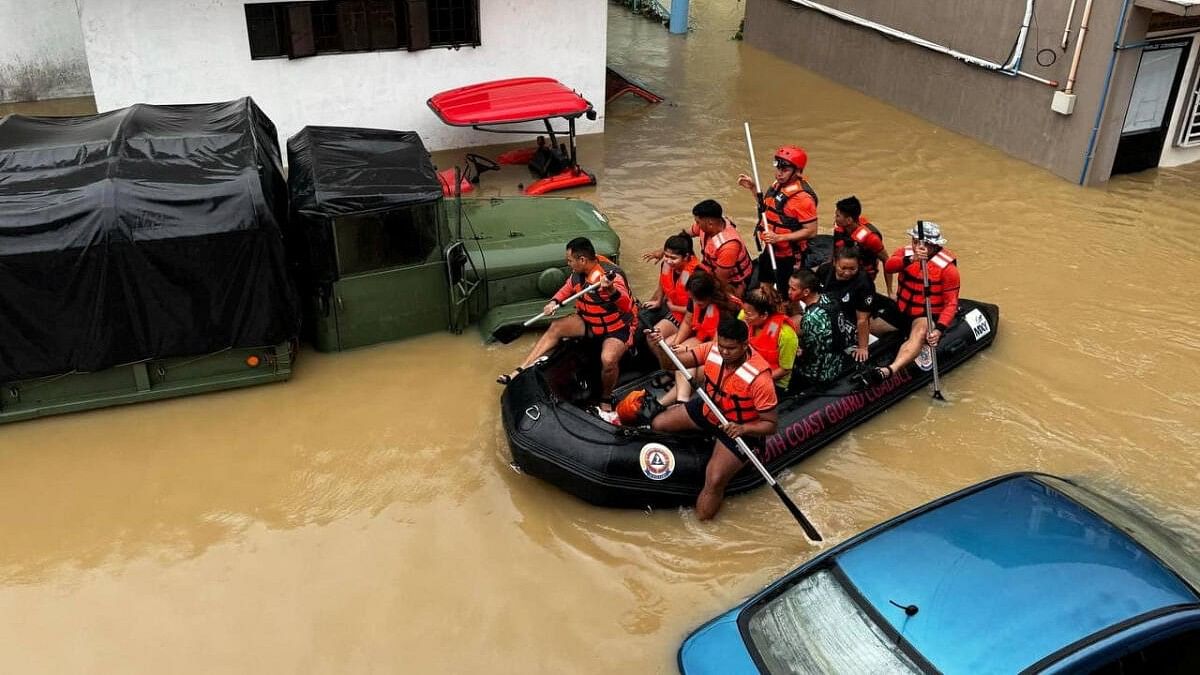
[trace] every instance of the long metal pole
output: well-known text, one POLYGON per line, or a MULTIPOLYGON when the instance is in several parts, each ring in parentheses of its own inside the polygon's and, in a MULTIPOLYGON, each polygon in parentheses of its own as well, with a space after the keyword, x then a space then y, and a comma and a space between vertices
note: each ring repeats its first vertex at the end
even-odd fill
MULTIPOLYGON (((749 154, 749 158, 752 170, 756 200, 761 199, 762 194, 756 160, 756 156, 754 152, 749 122, 744 122, 744 130, 749 154)), ((777 272, 778 271, 773 244, 768 243, 767 248, 772 270, 777 272)), ((769 223, 766 217, 765 211, 760 212, 759 228, 764 232, 770 232, 769 223)), ((761 204, 759 206, 761 210, 761 204)))
MULTIPOLYGON (((934 320, 932 313, 930 296, 931 286, 928 274, 927 259, 921 259, 920 264, 923 280, 924 299, 926 322, 926 335, 933 331, 934 325, 934 320)), ((933 377, 933 398, 939 400, 945 400, 940 388, 940 377, 937 356, 937 347, 927 343, 924 347, 930 349, 933 377)), ((917 221, 918 238, 928 251, 928 244, 924 239, 924 221, 917 221)))
MULTIPOLYGON (((802 528, 810 540, 817 542, 823 541, 822 537, 815 527, 788 496, 743 439, 739 437, 734 439, 737 449, 744 457, 750 461, 775 492, 802 528)), ((702 386, 693 385, 694 389, 722 426, 728 424, 728 420, 704 390, 702 386)), ((677 357, 671 347, 664 342, 660 342, 659 346, 674 364, 677 369, 687 377, 687 369, 677 357)))

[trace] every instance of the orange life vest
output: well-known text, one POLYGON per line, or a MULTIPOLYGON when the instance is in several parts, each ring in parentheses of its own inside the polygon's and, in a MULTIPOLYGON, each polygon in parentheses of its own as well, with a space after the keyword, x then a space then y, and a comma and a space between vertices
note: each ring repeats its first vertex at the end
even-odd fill
MULTIPOLYGON (((701 343, 710 341, 715 339, 722 316, 719 308, 715 303, 709 302, 698 314, 694 312, 692 319, 694 336, 701 343)), ((741 300, 735 296, 729 297, 738 308, 742 306, 741 300)))
MULTIPOLYGON (((703 367, 705 378, 704 388, 706 392, 729 421, 740 424, 752 422, 758 419, 760 415, 754 404, 753 395, 751 386, 755 379, 761 377, 771 378, 771 370, 769 364, 751 348, 745 361, 733 371, 723 367, 723 358, 715 345, 710 351, 703 367)), ((714 415, 706 406, 704 415, 714 424, 720 424, 714 415)))
MULTIPOLYGON (((905 267, 900 271, 897 290, 897 306, 902 313, 912 317, 925 316, 924 299, 924 287, 920 261, 914 258, 912 247, 908 246, 904 250, 905 267)), ((927 268, 930 282, 930 307, 932 315, 937 318, 945 306, 943 271, 948 267, 956 264, 956 259, 950 251, 944 248, 928 260, 927 268)))
POLYGON ((855 227, 849 232, 837 224, 833 229, 833 234, 835 250, 851 244, 856 244, 860 250, 860 266, 870 277, 874 281, 878 274, 878 252, 885 250, 882 235, 876 227, 867 220, 865 216, 860 216, 855 227))
POLYGON ((772 370, 780 367, 779 358, 779 337, 784 325, 792 325, 789 317, 783 314, 774 314, 769 316, 766 322, 757 328, 751 328, 749 342, 754 351, 763 357, 772 370))
MULTIPOLYGON (((701 262, 694 257, 690 257, 679 270, 675 270, 665 261, 661 264, 659 281, 664 303, 680 306, 686 306, 689 298, 686 288, 687 283, 695 269, 701 262)), ((685 311, 672 311, 671 312, 677 323, 683 320, 685 311)))
POLYGON ((725 218, 726 226, 723 231, 711 236, 701 234, 702 242, 702 252, 703 262, 706 268, 715 274, 721 270, 733 270, 728 281, 733 285, 739 284, 749 279, 752 272, 752 262, 745 245, 731 220, 725 218), (718 254, 726 246, 734 246, 738 251, 738 259, 732 267, 718 264, 718 254))
MULTIPOLYGON (((767 221, 772 230, 780 234, 787 234, 800 230, 805 224, 789 214, 785 213, 785 207, 789 199, 802 198, 801 193, 806 193, 816 206, 819 200, 815 192, 802 175, 796 179, 781 187, 773 184, 763 195, 763 204, 767 221)), ((808 240, 802 240, 798 242, 780 241, 772 244, 776 257, 783 258, 794 257, 797 251, 803 254, 808 248, 808 240)))
POLYGON ((621 269, 604 256, 597 256, 598 264, 584 274, 575 273, 570 276, 571 286, 570 293, 573 294, 600 280, 605 274, 611 271, 616 272, 612 288, 607 290, 601 287, 583 295, 576 301, 576 311, 590 332, 594 335, 599 336, 613 333, 633 324, 632 303, 621 269))

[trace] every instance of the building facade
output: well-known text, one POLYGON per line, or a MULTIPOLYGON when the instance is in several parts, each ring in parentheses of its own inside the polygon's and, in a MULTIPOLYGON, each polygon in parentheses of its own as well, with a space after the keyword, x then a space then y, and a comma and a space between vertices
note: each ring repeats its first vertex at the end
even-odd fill
POLYGON ((24 0, 0 0, 0 102, 27 101, 84 96, 91 93, 83 39, 75 0, 39 0, 35 4, 24 0))
POLYGON ((498 142, 499 136, 443 125, 426 106, 426 100, 438 91, 483 81, 520 76, 556 77, 591 101, 599 114, 597 121, 579 120, 579 133, 603 131, 607 6, 603 0, 341 0, 321 2, 249 2, 241 0, 87 0, 81 3, 80 21, 98 110, 104 111, 142 102, 159 104, 226 100, 250 95, 279 128, 281 143, 306 125, 334 125, 416 130, 432 150, 498 142))
POLYGON ((1200 97, 1196 64, 1200 47, 1200 0, 1004 0, 924 0, 902 3, 881 3, 870 0, 747 0, 745 35, 748 43, 949 128, 982 141, 1082 185, 1105 182, 1111 174, 1200 160, 1200 97), (1086 14, 1087 31, 1080 31, 1086 14))

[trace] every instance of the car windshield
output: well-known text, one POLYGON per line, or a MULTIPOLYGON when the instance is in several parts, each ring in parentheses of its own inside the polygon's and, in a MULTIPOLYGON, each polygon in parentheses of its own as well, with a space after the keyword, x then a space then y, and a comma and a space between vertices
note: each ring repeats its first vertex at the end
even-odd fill
POLYGON ((808 575, 795 585, 755 609, 748 623, 749 635, 768 671, 773 674, 798 673, 918 673, 922 672, 852 598, 830 569, 825 568, 808 575))

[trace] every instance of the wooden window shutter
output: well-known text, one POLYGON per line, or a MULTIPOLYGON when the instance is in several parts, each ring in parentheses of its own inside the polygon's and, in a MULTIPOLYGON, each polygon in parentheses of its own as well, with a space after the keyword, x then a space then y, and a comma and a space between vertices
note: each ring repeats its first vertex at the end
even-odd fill
POLYGON ((408 47, 410 51, 430 48, 429 13, 428 0, 407 0, 408 27, 409 33, 408 47))
POLYGON ((316 55, 316 47, 312 23, 311 6, 305 3, 287 5, 288 45, 288 58, 300 58, 316 55))
POLYGON ((369 19, 365 0, 340 0, 337 5, 339 28, 343 51, 359 51, 371 49, 369 31, 369 19))

